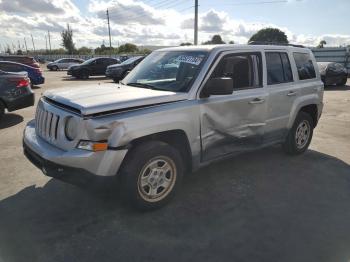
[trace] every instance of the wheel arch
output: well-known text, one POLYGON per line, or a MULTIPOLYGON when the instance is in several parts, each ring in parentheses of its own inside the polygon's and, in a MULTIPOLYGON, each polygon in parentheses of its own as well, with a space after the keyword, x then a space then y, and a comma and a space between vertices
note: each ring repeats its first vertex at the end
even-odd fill
POLYGON ((129 144, 130 149, 128 153, 132 151, 132 149, 140 145, 145 142, 152 141, 160 141, 166 143, 170 145, 180 152, 186 168, 186 171, 190 171, 192 168, 192 153, 189 141, 185 131, 178 129, 169 130, 156 133, 136 138, 130 141, 129 144))

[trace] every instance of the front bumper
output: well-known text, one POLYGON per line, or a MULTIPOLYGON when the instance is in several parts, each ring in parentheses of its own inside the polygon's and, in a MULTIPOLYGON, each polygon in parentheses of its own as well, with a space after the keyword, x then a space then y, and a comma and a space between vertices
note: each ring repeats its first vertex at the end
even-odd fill
POLYGON ((121 72, 119 71, 107 70, 105 73, 106 77, 114 79, 120 79, 121 77, 121 72))
POLYGON ((71 150, 67 151, 62 150, 48 143, 38 136, 35 131, 35 125, 34 121, 30 121, 27 125, 24 131, 23 144, 24 153, 33 164, 42 170, 45 175, 56 178, 74 184, 84 184, 93 183, 96 181, 110 181, 115 179, 120 166, 127 152, 127 149, 117 150, 110 150, 99 152, 93 152, 75 148, 71 150))

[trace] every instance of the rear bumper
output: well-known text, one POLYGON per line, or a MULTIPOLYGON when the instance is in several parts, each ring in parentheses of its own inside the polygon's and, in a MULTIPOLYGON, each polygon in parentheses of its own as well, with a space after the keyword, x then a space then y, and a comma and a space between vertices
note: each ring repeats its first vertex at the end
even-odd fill
POLYGON ((29 92, 29 93, 20 96, 6 101, 6 105, 9 112, 32 106, 34 105, 35 100, 35 96, 33 92, 29 92))
POLYGON ((34 78, 31 79, 32 84, 35 85, 44 84, 45 82, 45 78, 41 76, 34 78))

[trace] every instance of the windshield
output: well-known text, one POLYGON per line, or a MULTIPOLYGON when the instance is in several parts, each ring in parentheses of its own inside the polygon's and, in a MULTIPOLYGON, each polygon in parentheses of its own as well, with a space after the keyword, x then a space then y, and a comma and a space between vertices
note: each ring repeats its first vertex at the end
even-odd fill
POLYGON ((90 59, 89 59, 82 63, 81 65, 87 65, 91 63, 92 61, 96 60, 96 58, 92 58, 90 59))
POLYGON ((140 56, 136 57, 133 57, 128 59, 121 63, 122 64, 128 64, 132 63, 140 58, 140 56))
POLYGON ((187 92, 200 69, 208 53, 204 51, 156 51, 144 59, 140 64, 140 65, 130 72, 122 82, 123 84, 145 88, 178 92, 187 92))

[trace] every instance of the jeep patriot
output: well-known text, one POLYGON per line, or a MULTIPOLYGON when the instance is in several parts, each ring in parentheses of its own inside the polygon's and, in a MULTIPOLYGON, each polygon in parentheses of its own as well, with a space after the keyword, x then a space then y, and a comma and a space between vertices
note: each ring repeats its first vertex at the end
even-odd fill
POLYGON ((212 162, 241 153, 280 143, 284 151, 292 155, 302 154, 308 148, 323 107, 323 87, 313 54, 309 49, 295 46, 256 45, 232 45, 177 47, 154 51, 139 64, 118 84, 93 85, 82 87, 70 87, 45 92, 38 103, 35 119, 29 122, 25 128, 23 141, 24 153, 31 162, 41 169, 44 174, 72 183, 79 181, 94 184, 101 180, 117 181, 124 199, 134 207, 145 210, 161 207, 173 197, 184 175, 212 162))

